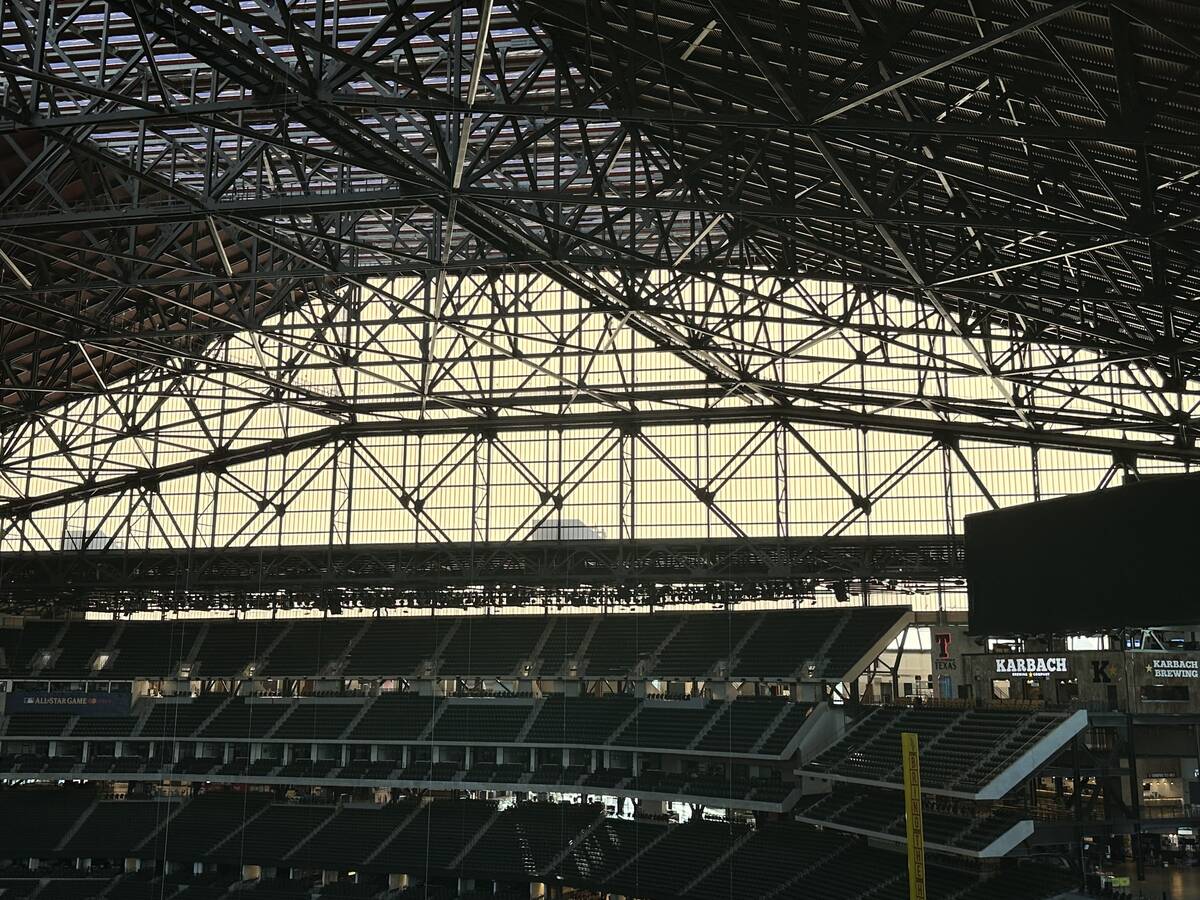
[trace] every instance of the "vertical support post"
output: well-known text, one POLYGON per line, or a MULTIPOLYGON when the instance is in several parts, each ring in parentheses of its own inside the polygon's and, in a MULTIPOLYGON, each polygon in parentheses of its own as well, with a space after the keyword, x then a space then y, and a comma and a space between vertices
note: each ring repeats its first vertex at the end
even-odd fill
POLYGON ((1133 814, 1132 833, 1133 849, 1137 881, 1145 881, 1145 862, 1141 838, 1142 834, 1141 821, 1141 784, 1139 778, 1134 733, 1133 715, 1129 713, 1126 717, 1127 738, 1126 747, 1129 769, 1130 800, 1133 814))
POLYGON ((904 789, 909 882, 909 900, 926 900, 925 862, 924 858, 923 815, 918 740, 918 734, 904 731, 901 735, 903 764, 903 785, 904 789))
POLYGON ((1082 836, 1082 781, 1080 761, 1080 738, 1078 734, 1073 737, 1071 742, 1072 760, 1073 794, 1072 800, 1074 828, 1074 839, 1080 873, 1080 891, 1086 891, 1087 885, 1087 869, 1082 836))

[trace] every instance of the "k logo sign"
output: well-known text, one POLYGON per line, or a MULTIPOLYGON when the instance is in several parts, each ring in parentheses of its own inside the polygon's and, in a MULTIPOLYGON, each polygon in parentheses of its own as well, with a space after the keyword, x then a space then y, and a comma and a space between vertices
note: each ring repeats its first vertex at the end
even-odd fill
POLYGON ((1111 663, 1109 660, 1094 660, 1091 662, 1092 670, 1092 683, 1111 683, 1112 680, 1109 674, 1111 663))

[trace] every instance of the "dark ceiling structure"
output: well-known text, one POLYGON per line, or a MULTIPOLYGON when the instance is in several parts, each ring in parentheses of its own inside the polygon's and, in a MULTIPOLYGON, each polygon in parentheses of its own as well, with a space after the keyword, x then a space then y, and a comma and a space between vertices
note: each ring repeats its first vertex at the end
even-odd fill
MULTIPOLYGON (((35 591, 47 560, 91 591, 135 591, 128 566, 163 573, 161 556, 231 548, 376 543, 387 526, 360 527, 367 480, 412 537, 452 554, 536 537, 584 498, 610 538, 646 553, 679 529, 646 509, 680 495, 677 522, 704 522, 685 539, 737 543, 761 561, 758 579, 739 569, 724 581, 760 585, 765 578, 939 583, 961 575, 955 524, 964 512, 1191 466, 1200 422, 1200 6, 1171 0, 644 0, 449 0, 204 0, 5 0, 0 58, 0 533, 11 558, 0 592, 35 591), (914 530, 941 546, 916 573, 864 562, 855 534, 904 549, 914 530), (847 557, 771 570, 769 542, 854 544, 847 557), (797 467, 845 508, 800 523, 797 467), (77 549, 121 551, 127 561, 106 581, 77 549), (902 494, 909 505, 933 494, 939 508, 920 519, 879 511, 902 494), (523 496, 502 502, 492 472, 505 465, 523 496), (297 524, 313 493, 322 494, 321 525, 297 524), (473 495, 438 503, 471 470, 473 495), (920 477, 941 478, 938 488, 897 488, 920 477)), ((713 567, 681 565, 653 577, 679 582, 713 567)), ((461 588, 465 562, 444 583, 461 588)))

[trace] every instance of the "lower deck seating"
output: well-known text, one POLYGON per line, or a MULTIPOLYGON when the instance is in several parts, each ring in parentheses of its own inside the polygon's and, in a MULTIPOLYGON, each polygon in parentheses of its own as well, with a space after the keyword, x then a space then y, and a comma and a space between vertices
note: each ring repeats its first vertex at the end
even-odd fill
POLYGON ((918 734, 922 781, 925 788, 970 792, 980 790, 1012 762, 1068 718, 1066 713, 950 706, 915 707, 895 706, 867 708, 839 741, 804 767, 810 774, 839 776, 893 784, 901 783, 901 732, 918 734))
MULTIPOLYGON (((333 815, 334 808, 326 805, 308 804, 277 804, 271 806, 233 837, 210 853, 211 857, 218 860, 245 861, 268 865, 280 864, 307 837, 333 815)), ((247 820, 241 819, 233 823, 239 826, 247 820)))
POLYGON ((698 876, 709 865, 744 835, 744 829, 724 823, 695 821, 672 829, 669 833, 644 851, 609 881, 609 887, 629 896, 668 897, 679 896, 698 876))
MULTIPOLYGON (((905 811, 903 794, 893 790, 839 786, 829 794, 803 797, 793 813, 801 818, 821 823, 835 829, 853 829, 887 835, 899 840, 905 837, 905 811)), ((927 797, 923 818, 926 844, 980 852, 1019 821, 1013 815, 975 811, 967 804, 959 804, 964 808, 955 808, 936 797, 927 797)))
POLYGON ((44 789, 18 788, 0 791, 0 858, 15 858, 44 855, 55 848, 79 818, 94 803, 94 792, 85 788, 48 791, 44 789))
POLYGON ((655 748, 686 749, 694 741, 709 722, 721 709, 723 704, 716 702, 695 705, 688 703, 665 701, 654 703, 644 703, 639 709, 637 715, 612 739, 613 744, 655 748))
MULTIPOLYGON (((367 885, 322 890, 320 895, 361 897, 372 882, 382 890, 387 872, 405 872, 425 886, 456 884, 461 876, 502 884, 500 895, 525 881, 557 879, 566 887, 659 900, 759 900, 770 896, 795 900, 906 900, 905 855, 838 832, 789 823, 763 823, 757 828, 698 820, 681 825, 604 817, 599 806, 526 802, 499 812, 495 802, 438 798, 404 801, 380 807, 271 802, 268 794, 211 793, 170 806, 176 814, 153 840, 134 849, 155 826, 144 811, 163 804, 134 800, 93 802, 89 791, 0 791, 0 813, 20 810, 14 794, 37 793, 43 816, 31 826, 52 849, 75 827, 84 801, 86 818, 62 850, 38 850, 47 873, 72 873, 73 857, 133 856, 147 860, 204 861, 222 868, 199 877, 187 875, 188 867, 164 877, 153 865, 144 873, 122 874, 119 864, 91 878, 53 878, 50 896, 91 897, 101 892, 115 900, 138 900, 156 886, 161 900, 218 900, 229 890, 241 864, 255 862, 284 870, 354 869, 367 885), (216 841, 215 851, 197 849, 216 841)), ((1071 884, 1062 870, 1024 864, 984 870, 931 855, 928 860, 930 900, 1045 900, 1071 884)), ((280 878, 243 886, 228 900, 309 895, 317 886, 310 878, 280 878)), ((0 877, 0 886, 13 885, 21 897, 22 885, 0 877)))
POLYGON ((182 807, 179 801, 114 800, 101 802, 91 809, 80 826, 60 850, 66 857, 97 857, 107 859, 123 859, 135 848, 148 841, 156 845, 151 836, 156 838, 171 816, 182 807))
POLYGON ((269 802, 269 795, 260 793, 234 792, 216 792, 200 795, 181 809, 166 826, 164 856, 170 859, 182 858, 186 859, 203 857, 242 823, 251 819, 269 802))

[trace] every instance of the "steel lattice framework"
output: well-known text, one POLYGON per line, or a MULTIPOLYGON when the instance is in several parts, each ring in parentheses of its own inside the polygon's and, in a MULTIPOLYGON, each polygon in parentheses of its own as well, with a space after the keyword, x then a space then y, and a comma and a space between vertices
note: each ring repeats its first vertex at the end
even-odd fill
POLYGON ((1188 467, 1196 458, 1200 332, 1200 7, 1170 0, 573 0, 496 2, 335 0, 0 0, 0 591, 38 591, 50 566, 62 590, 161 591, 199 552, 272 547, 272 588, 314 589, 292 565, 358 584, 360 569, 333 561, 356 546, 402 541, 413 565, 364 567, 370 583, 519 584, 577 570, 537 549, 492 568, 476 566, 478 548, 554 539, 603 538, 579 583, 626 579, 630 552, 643 581, 812 582, 854 579, 927 586, 959 575, 958 522, 966 512, 1188 467), (85 548, 109 551, 104 577, 85 548), (912 559, 910 535, 937 546, 912 559), (750 555, 727 567, 727 541, 750 555))

